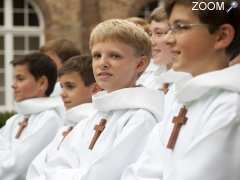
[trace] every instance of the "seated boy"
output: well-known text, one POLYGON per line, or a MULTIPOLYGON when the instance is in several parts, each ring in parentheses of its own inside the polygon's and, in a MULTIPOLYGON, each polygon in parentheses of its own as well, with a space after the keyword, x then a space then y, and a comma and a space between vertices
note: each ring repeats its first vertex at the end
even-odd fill
POLYGON ((16 104, 16 108, 17 114, 13 116, 7 121, 5 126, 0 129, 0 180, 24 180, 27 169, 30 163, 37 154, 52 140, 56 133, 58 128, 62 125, 62 115, 59 111, 59 100, 56 98, 48 98, 52 91, 57 78, 57 73, 56 66, 48 56, 41 53, 32 53, 34 54, 29 54, 20 59, 13 60, 11 63, 14 69, 14 81, 12 86, 16 104))
POLYGON ((41 174, 46 165, 47 159, 53 155, 57 151, 61 151, 61 145, 65 143, 65 141, 68 137, 68 135, 72 130, 77 123, 91 115, 92 115, 96 112, 90 102, 92 101, 92 94, 98 90, 95 81, 92 68, 92 61, 90 56, 75 56, 66 61, 60 69, 58 73, 59 80, 62 88, 62 93, 61 95, 66 109, 65 126, 58 131, 57 135, 53 141, 39 154, 31 164, 28 171, 28 176, 31 180, 37 174, 41 174))
MULTIPOLYGON (((240 7, 236 8, 232 8, 229 12, 216 10, 207 10, 192 11, 193 0, 166 0, 166 7, 169 17, 170 27, 166 41, 172 49, 176 57, 173 63, 172 68, 177 71, 183 71, 191 74, 193 78, 183 83, 176 82, 175 86, 171 86, 169 91, 165 98, 164 115, 162 122, 157 125, 152 132, 143 153, 138 160, 138 161, 129 167, 122 176, 122 180, 195 180, 227 180, 225 179, 238 180, 240 177, 240 156, 239 152, 240 144, 239 138, 240 134, 240 65, 235 65, 228 68, 229 60, 234 58, 240 50, 240 36, 239 31, 240 7)), ((223 0, 226 9, 231 8, 231 1, 223 0)), ((211 2, 207 0, 197 2, 211 2)), ((214 4, 219 1, 213 0, 214 4)))
POLYGON ((51 154, 42 173, 26 177, 30 180, 49 180, 64 179, 71 180, 75 179, 82 180, 94 180, 99 179, 108 180, 119 179, 124 168, 129 164, 135 161, 141 152, 149 133, 158 120, 161 119, 161 113, 162 107, 157 106, 161 103, 163 95, 161 92, 150 90, 143 87, 136 87, 135 84, 139 74, 144 71, 149 61, 151 54, 151 42, 146 32, 134 24, 125 20, 114 19, 105 21, 97 25, 92 32, 90 38, 90 47, 93 60, 92 64, 93 68, 94 76, 98 85, 105 90, 96 94, 93 98, 93 104, 97 111, 92 117, 79 123, 71 132, 68 139, 62 144, 59 153, 51 154))
MULTIPOLYGON (((67 61, 69 59, 74 56, 78 56, 82 53, 80 51, 72 41, 62 38, 58 38, 60 39, 54 39, 49 41, 44 44, 44 46, 40 47, 40 52, 41 52, 49 56, 54 62, 57 66, 58 71, 61 67, 62 67, 63 63, 67 61)), ((52 96, 59 96, 61 93, 61 89, 60 84, 57 80, 57 82, 55 85, 55 87, 51 95, 52 96)))
POLYGON ((161 89, 162 87, 162 82, 158 79, 161 77, 162 73, 164 73, 169 69, 170 69, 172 61, 174 60, 173 55, 171 52, 171 50, 164 40, 165 40, 166 36, 166 33, 168 29, 168 22, 167 15, 163 7, 162 6, 157 8, 152 12, 149 20, 150 24, 150 33, 152 48, 152 58, 147 68, 137 81, 137 84, 140 84, 152 89, 161 89))

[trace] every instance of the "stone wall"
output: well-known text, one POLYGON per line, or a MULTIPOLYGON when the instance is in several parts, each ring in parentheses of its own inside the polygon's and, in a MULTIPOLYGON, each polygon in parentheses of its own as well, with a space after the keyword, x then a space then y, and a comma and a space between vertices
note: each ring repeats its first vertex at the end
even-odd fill
POLYGON ((66 38, 73 41, 78 44, 80 49, 84 52, 88 52, 88 43, 89 35, 93 27, 98 23, 104 20, 112 18, 124 18, 132 16, 137 16, 141 8, 146 4, 157 0, 56 0, 36 0, 37 5, 39 6, 43 14, 45 26, 45 37, 46 41, 57 38, 66 38))

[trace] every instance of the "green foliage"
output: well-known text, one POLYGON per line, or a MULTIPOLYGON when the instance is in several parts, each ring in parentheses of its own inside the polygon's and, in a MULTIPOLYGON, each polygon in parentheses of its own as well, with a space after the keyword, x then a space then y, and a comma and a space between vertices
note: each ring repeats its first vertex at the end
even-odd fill
POLYGON ((15 112, 1 112, 0 115, 0 129, 3 125, 4 126, 5 123, 7 119, 9 119, 13 114, 14 116, 15 112))

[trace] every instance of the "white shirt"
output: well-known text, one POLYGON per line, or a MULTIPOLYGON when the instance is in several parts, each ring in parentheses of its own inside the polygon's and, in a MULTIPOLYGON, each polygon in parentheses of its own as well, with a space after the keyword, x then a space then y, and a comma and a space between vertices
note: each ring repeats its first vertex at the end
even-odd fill
POLYGON ((213 180, 240 180, 240 155, 239 151, 240 147, 240 94, 240 65, 236 65, 229 68, 200 75, 184 83, 176 83, 167 95, 165 101, 165 110, 162 123, 159 123, 152 132, 143 153, 137 162, 128 167, 124 173, 121 180, 213 180), (184 104, 188 110, 186 116, 188 119, 186 124, 181 127, 175 146, 173 150, 166 147, 174 125, 172 122, 173 117, 178 115, 180 109, 184 104))

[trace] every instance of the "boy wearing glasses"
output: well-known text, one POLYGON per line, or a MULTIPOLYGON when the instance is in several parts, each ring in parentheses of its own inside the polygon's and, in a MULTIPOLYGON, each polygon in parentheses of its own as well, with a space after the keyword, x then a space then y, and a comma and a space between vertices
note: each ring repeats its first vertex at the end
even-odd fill
MULTIPOLYGON (((184 83, 180 83, 176 82, 170 89, 166 97, 163 121, 155 127, 150 136, 144 151, 137 162, 128 167, 122 177, 122 180, 157 180, 225 180, 227 179, 236 180, 240 179, 240 152, 239 154, 240 143, 239 139, 240 133, 240 78, 240 65, 236 65, 228 67, 229 61, 239 54, 240 48, 240 36, 239 31, 240 7, 228 11, 192 11, 192 0, 172 0, 166 2, 166 9, 169 16, 170 29, 166 40, 175 55, 175 60, 172 67, 175 71, 181 71, 190 73, 193 77, 184 83)), ((224 1, 226 10, 231 6, 230 1, 224 1)))
POLYGON ((162 73, 167 71, 170 67, 173 60, 173 56, 168 46, 164 41, 164 39, 168 30, 168 26, 167 15, 163 7, 158 7, 152 12, 149 20, 150 22, 150 26, 149 26, 152 49, 152 58, 147 68, 137 81, 137 84, 140 84, 152 89, 159 89, 162 87, 162 83, 159 81, 159 77, 162 73))

